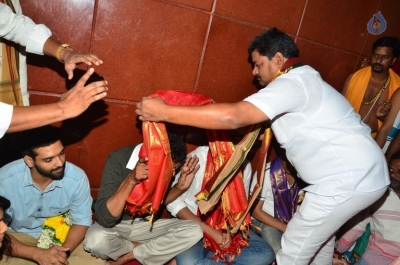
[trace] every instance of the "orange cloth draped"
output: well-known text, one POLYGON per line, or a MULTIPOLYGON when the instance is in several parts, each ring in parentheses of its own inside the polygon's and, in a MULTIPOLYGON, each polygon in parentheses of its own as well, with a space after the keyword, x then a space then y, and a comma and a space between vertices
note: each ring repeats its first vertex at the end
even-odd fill
MULTIPOLYGON (((154 214, 158 211, 167 190, 169 186, 172 175, 173 168, 173 164, 171 156, 171 150, 166 128, 164 123, 148 122, 142 122, 143 140, 143 144, 138 157, 147 157, 149 170, 147 179, 136 185, 127 199, 126 208, 133 216, 135 215, 152 214, 150 221, 152 223, 154 214)), ((174 105, 202 105, 212 103, 212 100, 196 93, 168 90, 161 90, 150 96, 151 97, 160 96, 167 104, 174 105)))
MULTIPOLYGON (((220 231, 224 230, 229 232, 231 227, 235 226, 244 214, 248 204, 244 185, 242 171, 238 170, 226 186, 222 193, 220 203, 216 204, 212 211, 205 215, 200 215, 201 219, 208 225, 213 228, 220 231)), ((207 160, 206 169, 201 189, 205 189, 208 182, 213 179, 214 175, 221 167, 233 154, 235 147, 229 140, 229 132, 221 130, 215 131, 207 130, 210 147, 207 160)), ((230 254, 231 258, 228 262, 233 260, 234 256, 241 253, 241 248, 248 245, 247 241, 237 233, 232 236, 232 242, 229 247, 225 249, 221 249, 217 243, 206 233, 204 233, 204 246, 214 252, 213 258, 217 260, 220 258, 226 261, 226 254, 230 254)), ((243 230, 247 230, 251 221, 250 216, 248 213, 243 222, 243 230)))
MULTIPOLYGON (((371 77, 371 66, 367 66, 369 67, 365 67, 354 73, 349 83, 345 96, 354 108, 357 113, 359 113, 363 98, 367 88, 369 81, 371 77)), ((389 69, 390 79, 391 77, 389 84, 387 88, 388 92, 388 99, 390 99, 396 89, 400 87, 400 77, 391 69, 389 69)), ((378 120, 378 128, 382 127, 382 122, 378 120)))
POLYGON ((250 135, 251 140, 245 142, 245 149, 240 143, 238 150, 229 140, 229 133, 223 130, 213 131, 207 131, 210 149, 207 160, 206 170, 202 186, 202 190, 197 196, 199 200, 199 207, 203 199, 209 200, 213 196, 217 197, 210 209, 206 212, 199 213, 200 217, 206 224, 215 229, 221 231, 226 230, 232 234, 232 242, 229 247, 223 249, 206 233, 204 233, 204 247, 214 252, 212 259, 216 260, 223 259, 227 264, 234 260, 235 255, 240 255, 242 247, 248 246, 247 235, 251 220, 249 210, 256 197, 261 189, 265 168, 266 157, 271 137, 270 128, 266 132, 260 154, 258 180, 255 190, 248 201, 244 187, 243 176, 240 166, 244 160, 255 139, 259 132, 259 128, 250 132, 245 138, 250 135), (219 185, 223 185, 224 179, 228 179, 224 187, 217 191, 219 185), (227 161, 234 164, 233 168, 229 168, 227 161), (236 231, 241 230, 243 237, 236 231), (227 169, 227 174, 223 173, 224 169, 227 169))

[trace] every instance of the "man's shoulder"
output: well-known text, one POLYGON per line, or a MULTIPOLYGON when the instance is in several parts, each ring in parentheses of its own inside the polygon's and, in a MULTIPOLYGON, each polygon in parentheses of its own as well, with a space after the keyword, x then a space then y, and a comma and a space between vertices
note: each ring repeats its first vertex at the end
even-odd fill
POLYGON ((65 167, 65 177, 77 179, 80 179, 84 177, 87 178, 86 174, 83 169, 67 161, 66 160, 65 167))
POLYGON ((369 66, 365 66, 367 67, 364 67, 356 71, 349 75, 352 77, 356 77, 366 75, 370 76, 371 74, 371 67, 369 66))
POLYGON ((138 144, 134 144, 136 145, 131 145, 122 147, 113 151, 108 155, 111 157, 125 157, 129 158, 136 146, 138 146, 138 144))
POLYGON ((0 181, 2 181, 11 177, 18 175, 22 176, 26 169, 27 167, 23 159, 18 159, 7 164, 0 168, 0 181))
POLYGON ((136 147, 139 147, 139 144, 135 144, 137 145, 132 145, 123 147, 115 150, 111 152, 108 156, 107 160, 107 164, 116 164, 126 166, 132 154, 136 147))

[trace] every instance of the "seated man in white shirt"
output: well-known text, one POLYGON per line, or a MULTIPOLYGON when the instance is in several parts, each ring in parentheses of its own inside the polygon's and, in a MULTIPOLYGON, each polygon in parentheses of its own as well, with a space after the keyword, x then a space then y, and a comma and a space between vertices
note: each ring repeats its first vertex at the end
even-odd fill
MULTIPOLYGON (((203 222, 202 217, 198 215, 198 208, 196 196, 201 190, 205 172, 209 146, 201 146, 189 154, 189 156, 198 156, 200 167, 196 174, 192 183, 188 190, 172 202, 167 205, 167 209, 171 212, 172 215, 181 219, 197 221, 202 227, 205 234, 207 234, 218 244, 221 249, 228 248, 232 242, 231 235, 225 231, 220 231, 215 229, 203 222)), ((266 265, 271 264, 275 257, 274 253, 270 246, 253 232, 250 230, 248 245, 241 248, 241 254, 233 256, 234 264, 251 264, 253 265, 262 264, 266 265)), ((214 253, 203 246, 203 239, 194 246, 176 256, 177 265, 198 264, 223 264, 226 262, 222 259, 212 259, 216 257, 214 253)), ((246 193, 248 193, 251 177, 251 164, 246 160, 243 167, 243 182, 246 193)), ((178 175, 174 182, 178 181, 180 176, 178 175)), ((228 260, 233 257, 226 257, 228 260)))

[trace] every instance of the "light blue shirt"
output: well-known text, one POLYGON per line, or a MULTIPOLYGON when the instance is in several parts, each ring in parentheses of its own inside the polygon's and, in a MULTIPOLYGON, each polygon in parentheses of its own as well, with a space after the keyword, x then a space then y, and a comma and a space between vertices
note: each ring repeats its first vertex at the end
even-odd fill
POLYGON ((14 231, 27 234, 32 236, 38 238, 41 232, 43 223, 46 218, 70 211, 72 223, 77 225, 90 226, 92 223, 92 213, 91 211, 92 199, 90 195, 90 188, 88 179, 83 170, 68 162, 66 162, 65 174, 62 180, 53 181, 48 185, 44 191, 37 187, 32 180, 30 170, 26 165, 23 159, 19 159, 8 164, 0 169, 0 195, 7 198, 11 201, 11 207, 6 211, 7 219, 11 217, 10 229, 14 231))

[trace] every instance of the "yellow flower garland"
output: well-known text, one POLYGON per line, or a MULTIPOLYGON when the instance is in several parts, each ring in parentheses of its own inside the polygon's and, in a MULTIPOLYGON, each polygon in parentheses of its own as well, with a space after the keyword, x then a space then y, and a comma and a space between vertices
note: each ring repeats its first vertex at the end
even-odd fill
POLYGON ((42 226, 42 231, 39 237, 37 246, 41 248, 45 248, 45 249, 49 248, 50 244, 61 246, 65 241, 69 231, 70 227, 72 224, 69 212, 65 213, 57 216, 51 217, 45 220, 42 226))

